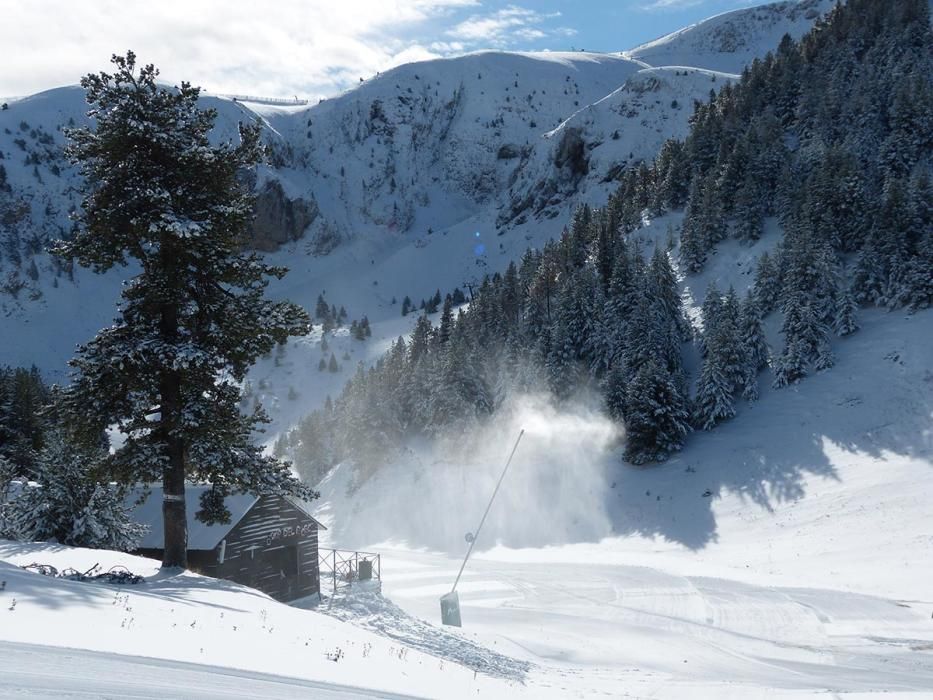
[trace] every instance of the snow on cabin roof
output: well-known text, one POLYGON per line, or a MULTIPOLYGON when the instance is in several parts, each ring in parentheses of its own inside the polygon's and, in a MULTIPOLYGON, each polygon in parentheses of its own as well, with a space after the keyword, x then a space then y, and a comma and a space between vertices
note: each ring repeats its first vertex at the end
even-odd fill
MULTIPOLYGON (((229 523, 208 525, 198 520, 195 515, 199 509, 201 494, 210 489, 210 485, 186 485, 186 508, 188 532, 188 550, 211 550, 217 547, 222 540, 250 510, 260 498, 251 494, 234 494, 226 497, 225 504, 231 515, 229 523)), ((143 503, 136 505, 136 501, 143 493, 142 487, 129 490, 126 499, 126 504, 132 511, 133 520, 148 526, 149 530, 138 546, 143 549, 162 549, 164 545, 164 536, 162 512, 162 486, 152 485, 148 496, 143 503)), ((314 517, 305 503, 290 498, 286 498, 289 503, 300 510, 317 524, 320 529, 328 529, 314 517)))
MULTIPOLYGON (((260 498, 250 494, 234 494, 225 498, 225 505, 232 515, 229 523, 208 525, 198 520, 195 515, 200 506, 200 495, 209 489, 211 485, 187 485, 186 490, 186 504, 189 550, 213 550, 246 514, 260 498)), ((141 549, 162 549, 164 545, 162 506, 162 487, 152 485, 145 501, 139 504, 135 503, 143 493, 142 487, 129 489, 125 498, 125 506, 130 510, 133 521, 146 525, 149 529, 138 545, 141 549)), ((19 495, 24 486, 41 487, 39 483, 12 480, 5 499, 0 491, 0 504, 11 501, 19 495)), ((287 497, 288 502, 300 510, 317 524, 320 529, 328 529, 312 515, 307 505, 287 497)))
MULTIPOLYGON (((231 515, 229 523, 208 525, 195 518, 195 514, 200 507, 200 496, 212 487, 209 485, 187 485, 186 490, 186 503, 189 550, 213 550, 259 499, 253 494, 234 494, 226 497, 225 504, 231 515)), ((133 520, 149 527, 148 533, 143 537, 138 546, 144 549, 162 549, 164 545, 164 536, 162 510, 162 486, 151 486, 149 495, 141 504, 135 505, 136 501, 142 494, 142 488, 131 489, 127 495, 126 503, 132 510, 131 516, 133 520)))

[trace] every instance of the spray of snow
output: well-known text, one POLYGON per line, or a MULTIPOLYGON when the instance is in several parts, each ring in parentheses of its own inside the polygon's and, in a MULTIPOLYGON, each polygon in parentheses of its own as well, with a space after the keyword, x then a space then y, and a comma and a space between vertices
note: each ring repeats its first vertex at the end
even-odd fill
POLYGON ((469 433, 449 434, 433 444, 409 450, 359 486, 353 483, 356 474, 350 465, 339 465, 321 485, 323 504, 319 512, 331 527, 330 538, 341 546, 386 544, 387 532, 392 543, 456 553, 465 551, 464 535, 475 530, 521 428, 526 431, 475 547, 480 551, 501 544, 512 547, 530 547, 600 539, 612 533, 607 500, 612 471, 619 463, 612 456, 621 436, 619 428, 602 413, 595 402, 582 400, 558 407, 544 395, 526 395, 514 398, 487 423, 469 433))

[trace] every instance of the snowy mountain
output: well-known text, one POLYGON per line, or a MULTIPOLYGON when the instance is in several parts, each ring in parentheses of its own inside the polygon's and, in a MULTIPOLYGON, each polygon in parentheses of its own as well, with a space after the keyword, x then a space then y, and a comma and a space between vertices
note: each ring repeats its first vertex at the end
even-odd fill
POLYGON ((836 5, 835 0, 791 0, 723 13, 644 44, 623 53, 626 57, 655 66, 692 66, 739 74, 745 66, 764 55, 760 47, 776 47, 785 33, 797 40, 812 27, 815 20, 836 5))
MULTIPOLYGON (((703 100, 734 76, 701 68, 648 68, 643 58, 583 53, 519 54, 486 52, 407 65, 384 73, 339 96, 306 109, 248 105, 206 95, 203 103, 218 110, 216 139, 232 138, 237 122, 261 118, 272 161, 258 171, 255 185, 259 196, 253 245, 292 272, 271 290, 313 309, 318 295, 347 310, 352 320, 367 315, 375 334, 366 344, 353 340, 345 329, 332 334, 329 353, 320 348, 320 329, 258 364, 250 376, 250 400, 261 399, 273 418, 268 440, 339 391, 358 361, 374 362, 398 335, 410 332, 413 316, 401 318, 400 305, 406 295, 417 303, 435 292, 476 283, 486 273, 501 270, 530 244, 539 244, 561 233, 577 203, 603 205, 627 166, 653 158, 664 139, 685 135, 694 100, 703 100), (338 372, 319 371, 318 364, 334 356, 338 372)), ((69 212, 80 203, 78 176, 62 156, 63 128, 86 123, 82 89, 69 86, 13 102, 0 112, 0 152, 6 175, 0 205, 0 331, 18 340, 0 347, 0 364, 37 365, 53 380, 61 379, 75 345, 89 338, 111 318, 124 273, 118 270, 102 277, 76 267, 65 269, 43 252, 45 244, 70 230, 69 212)), ((741 24, 758 56, 774 48, 754 17, 766 17, 771 31, 779 31, 770 13, 750 16, 741 24)), ((786 30, 799 33, 801 18, 786 14, 786 30)))
MULTIPOLYGON (((252 107, 207 96, 220 112, 217 138, 231 135, 237 120, 261 116, 273 159, 256 176, 260 199, 254 247, 292 272, 272 290, 307 307, 346 307, 347 322, 324 337, 321 328, 271 352, 250 374, 244 404, 261 399, 273 413, 272 438, 349 385, 318 426, 296 436, 343 450, 321 483, 316 509, 328 545, 380 551, 384 594, 357 588, 312 610, 295 610, 239 585, 155 569, 155 563, 129 555, 40 543, 0 542, 0 695, 139 695, 322 697, 798 697, 892 693, 921 697, 933 693, 932 559, 933 407, 930 169, 933 164, 929 37, 915 25, 912 44, 896 33, 910 18, 875 0, 855 0, 836 26, 797 51, 760 65, 686 123, 696 101, 737 79, 744 64, 787 31, 797 37, 829 3, 806 0, 724 14, 622 55, 488 53, 403 66, 310 109, 252 107), (476 291, 459 322, 430 315, 439 332, 420 349, 363 372, 414 326, 420 299, 467 286, 514 261, 522 265, 476 291), (696 433, 674 446, 668 434, 651 469, 628 466, 630 447, 688 401, 696 433), (49 578, 17 568, 35 562, 70 567, 125 565, 149 580, 122 588, 49 578), (459 583, 464 629, 438 628, 438 597, 449 591, 467 548, 478 543, 459 583), (519 429, 525 431, 487 520, 483 514, 519 429), (499 369, 547 378, 501 388, 499 369), (375 445, 376 459, 356 462, 346 446, 375 445), (346 326, 365 317, 373 337, 354 338, 346 326), (645 165, 668 136, 688 136, 645 165), (770 360, 757 365, 749 350, 759 340, 770 360), (480 385, 455 411, 442 411, 480 385), (401 314, 406 295, 417 312, 401 314)), ((72 349, 110 317, 123 275, 57 270, 39 250, 77 197, 74 176, 56 154, 62 126, 81 108, 80 91, 65 88, 14 103, 0 113, 0 142, 10 186, 0 200, 8 287, 0 330, 16 341, 0 346, 0 362, 39 363, 54 378, 72 349)))

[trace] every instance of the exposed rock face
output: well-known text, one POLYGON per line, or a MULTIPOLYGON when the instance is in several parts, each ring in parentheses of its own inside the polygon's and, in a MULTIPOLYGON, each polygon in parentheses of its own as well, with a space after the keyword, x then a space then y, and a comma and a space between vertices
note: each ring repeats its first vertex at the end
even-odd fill
POLYGON ((571 127, 565 129, 555 154, 555 165, 560 169, 566 168, 575 180, 588 173, 589 167, 584 140, 578 127, 571 127))
POLYGON ((293 199, 288 198, 279 182, 273 180, 265 183, 257 195, 255 206, 255 217, 252 237, 249 243, 250 247, 260 251, 273 251, 285 243, 297 240, 302 237, 307 227, 317 218, 319 211, 317 204, 313 200, 309 202, 301 198, 293 199))
POLYGON ((307 251, 314 256, 323 256, 328 254, 334 250, 345 237, 344 233, 336 226, 325 219, 321 218, 316 221, 309 234, 308 238, 307 251))

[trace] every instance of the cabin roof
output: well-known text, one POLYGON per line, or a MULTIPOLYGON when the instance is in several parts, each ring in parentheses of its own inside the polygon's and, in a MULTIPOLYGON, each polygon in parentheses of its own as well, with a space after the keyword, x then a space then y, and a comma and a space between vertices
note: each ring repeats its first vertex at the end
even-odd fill
MULTIPOLYGON (((194 517, 200 506, 200 496, 212 487, 209 485, 186 485, 186 504, 189 550, 213 550, 232 530, 261 498, 251 494, 237 493, 225 497, 225 505, 232 515, 228 523, 207 525, 194 517)), ((162 486, 153 485, 149 489, 149 494, 142 503, 135 503, 144 493, 142 486, 131 490, 127 493, 126 504, 131 510, 131 517, 135 521, 145 525, 150 529, 137 546, 141 549, 162 549, 164 545, 164 536, 162 512, 162 486)), ((327 529, 308 512, 308 508, 298 501, 286 498, 288 502, 300 510, 312 520, 322 529, 327 529)))

